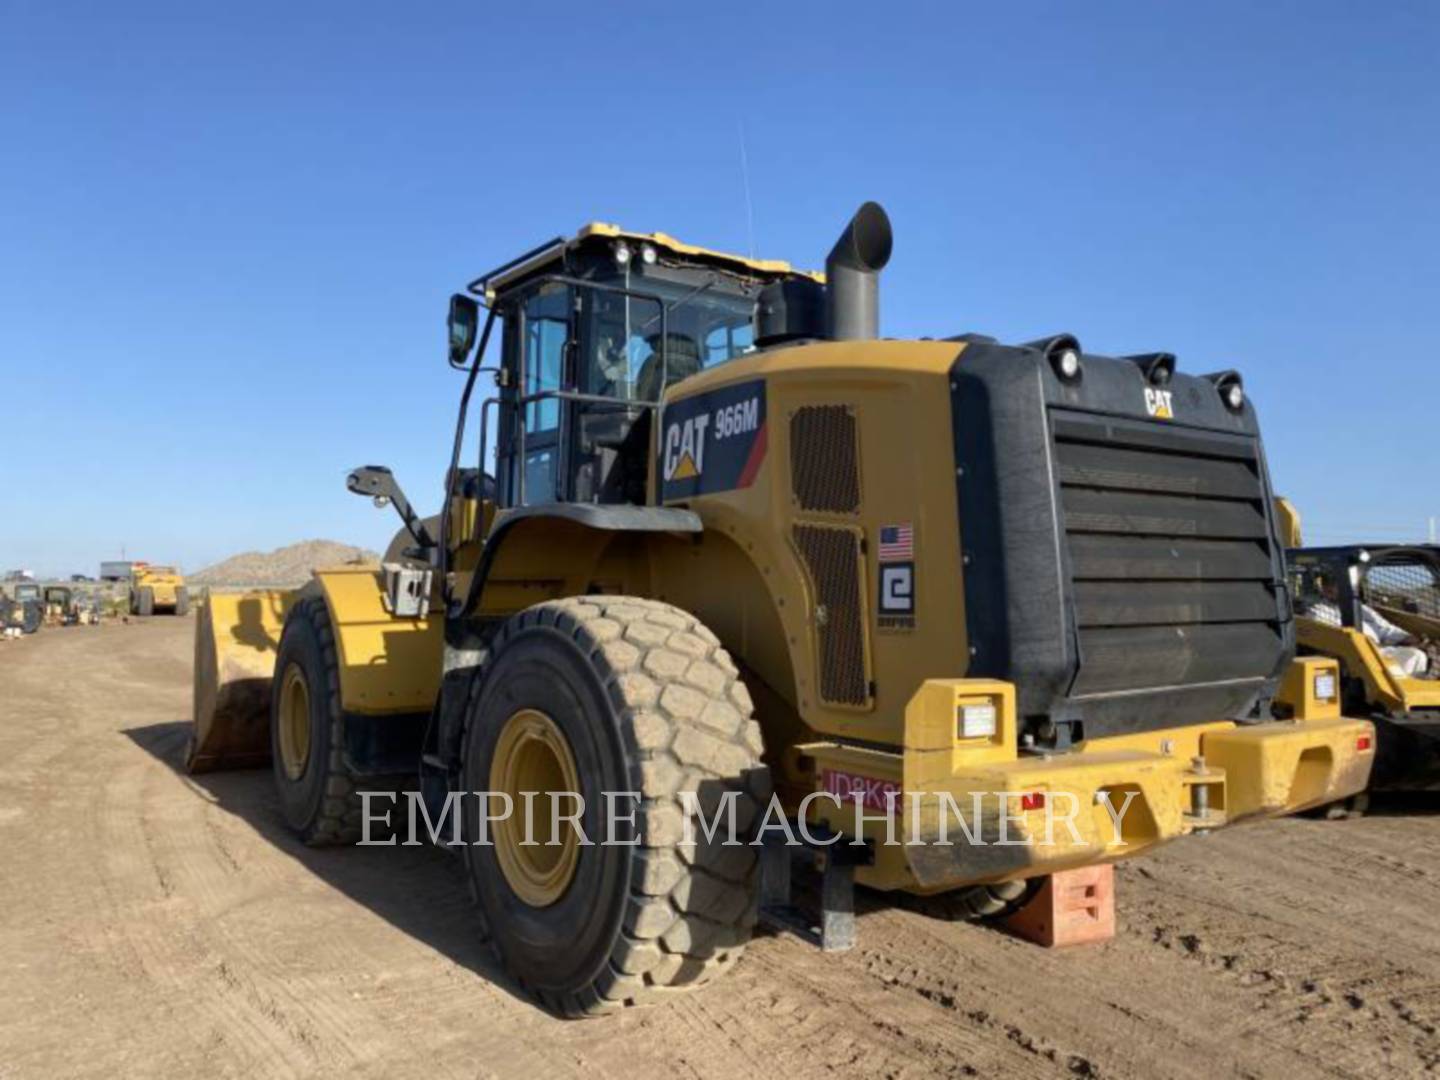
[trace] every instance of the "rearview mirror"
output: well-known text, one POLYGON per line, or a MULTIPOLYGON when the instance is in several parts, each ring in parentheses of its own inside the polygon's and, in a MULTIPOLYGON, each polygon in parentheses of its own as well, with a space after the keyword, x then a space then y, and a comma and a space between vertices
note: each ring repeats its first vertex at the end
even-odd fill
POLYGON ((451 299, 448 322, 449 358, 450 365, 458 367, 463 366, 475 342, 478 323, 478 306, 475 300, 461 294, 454 294, 451 299))

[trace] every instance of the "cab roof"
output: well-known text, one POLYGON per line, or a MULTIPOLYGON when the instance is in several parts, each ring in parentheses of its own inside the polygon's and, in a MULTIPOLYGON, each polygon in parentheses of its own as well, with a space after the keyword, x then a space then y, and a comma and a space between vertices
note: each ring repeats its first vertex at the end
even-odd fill
POLYGON ((794 268, 788 261, 756 259, 688 244, 663 232, 643 233, 627 230, 617 225, 601 222, 584 224, 572 237, 557 237, 476 279, 467 286, 468 291, 491 300, 498 291, 511 283, 562 262, 568 252, 593 239, 624 240, 636 245, 645 243, 688 262, 714 265, 762 277, 778 278, 800 276, 824 283, 824 273, 794 268))

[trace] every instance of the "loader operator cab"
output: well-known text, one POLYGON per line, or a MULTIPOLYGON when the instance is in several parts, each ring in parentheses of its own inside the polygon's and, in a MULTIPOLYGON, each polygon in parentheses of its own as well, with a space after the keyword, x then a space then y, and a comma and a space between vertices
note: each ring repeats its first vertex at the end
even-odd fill
MULTIPOLYGON (((754 318, 761 291, 769 282, 814 276, 796 272, 783 262, 750 260, 691 247, 662 234, 636 235, 605 225, 589 225, 571 239, 557 239, 470 283, 469 292, 484 301, 500 324, 502 346, 494 395, 481 405, 484 442, 493 442, 496 502, 502 509, 558 502, 645 504, 650 437, 665 389, 690 376, 754 350, 754 318)), ((452 303, 452 343, 466 340, 454 325, 469 318, 465 296, 452 303)))

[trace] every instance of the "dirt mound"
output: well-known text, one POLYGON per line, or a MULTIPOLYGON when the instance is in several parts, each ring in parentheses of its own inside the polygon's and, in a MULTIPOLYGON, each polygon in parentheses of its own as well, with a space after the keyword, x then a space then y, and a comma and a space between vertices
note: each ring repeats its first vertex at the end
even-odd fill
POLYGON ((188 580, 201 585, 224 586, 273 586, 292 587, 304 584, 316 568, 356 562, 378 562, 380 556, 371 550, 326 540, 309 540, 283 547, 267 553, 257 552, 242 553, 188 576, 188 580))

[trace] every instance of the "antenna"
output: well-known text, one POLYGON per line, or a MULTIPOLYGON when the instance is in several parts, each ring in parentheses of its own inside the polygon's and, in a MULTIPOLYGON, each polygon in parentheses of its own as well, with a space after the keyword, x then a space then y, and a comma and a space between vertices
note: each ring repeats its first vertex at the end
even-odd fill
POLYGON ((745 201, 749 250, 749 257, 753 260, 756 256, 755 237, 753 209, 749 177, 745 132, 743 118, 737 118, 743 190, 745 201))

